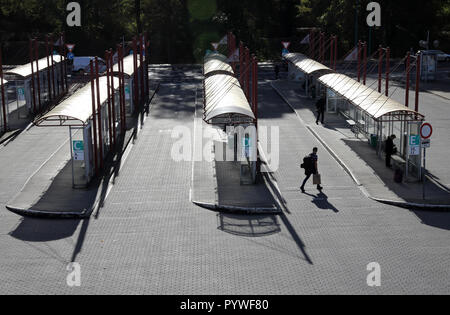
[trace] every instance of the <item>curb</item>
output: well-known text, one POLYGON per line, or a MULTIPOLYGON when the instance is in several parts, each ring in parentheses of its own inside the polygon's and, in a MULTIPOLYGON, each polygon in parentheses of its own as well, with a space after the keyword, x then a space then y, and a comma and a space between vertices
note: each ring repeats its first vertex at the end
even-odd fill
POLYGON ((208 203, 195 201, 192 201, 192 203, 202 208, 213 211, 218 212, 224 213, 239 214, 280 214, 281 212, 278 208, 265 208, 249 207, 227 206, 223 206, 215 204, 208 203))
POLYGON ((373 197, 354 175, 352 171, 339 157, 323 139, 308 125, 303 120, 295 109, 281 92, 274 85, 271 81, 271 86, 277 93, 294 112, 300 121, 313 135, 325 148, 349 175, 362 192, 366 197, 377 202, 385 204, 399 207, 409 209, 425 210, 434 211, 450 211, 450 205, 445 205, 425 204, 404 202, 384 199, 373 197))
POLYGON ((93 207, 90 211, 86 210, 82 212, 49 212, 36 210, 13 208, 9 206, 5 206, 10 212, 26 217, 44 218, 55 219, 84 219, 89 218, 93 210, 93 207))
POLYGON ((1 145, 7 142, 11 139, 19 135, 25 130, 23 129, 16 129, 18 130, 11 131, 9 135, 5 137, 0 139, 0 145, 1 145))

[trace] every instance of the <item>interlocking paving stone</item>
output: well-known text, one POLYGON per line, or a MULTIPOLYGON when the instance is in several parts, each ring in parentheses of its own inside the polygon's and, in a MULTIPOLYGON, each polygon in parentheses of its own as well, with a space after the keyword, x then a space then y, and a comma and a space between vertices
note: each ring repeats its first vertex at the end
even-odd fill
MULTIPOLYGON (((5 211, 1 211, 0 230, 0 277, 2 281, 0 293, 93 294, 324 294, 397 294, 450 293, 449 254, 450 219, 448 214, 415 212, 379 204, 365 198, 332 157, 302 127, 295 116, 269 86, 261 85, 261 124, 280 126, 281 144, 281 164, 276 176, 289 213, 276 217, 281 231, 274 234, 258 237, 245 235, 249 230, 249 218, 243 215, 241 220, 233 217, 234 234, 224 231, 218 214, 195 206, 188 200, 193 165, 188 162, 175 163, 169 156, 173 140, 167 131, 181 124, 193 129, 194 95, 192 86, 164 84, 150 115, 98 217, 85 221, 57 221, 20 218, 5 211), (313 196, 301 195, 299 188, 302 171, 298 166, 298 159, 316 145, 320 148, 319 154, 328 203, 340 212, 316 207, 313 196), (72 259, 82 265, 82 285, 79 289, 66 286, 67 265, 72 259), (366 285, 367 263, 378 261, 382 268, 382 288, 370 288, 366 285)), ((2 191, 6 182, 20 188, 33 167, 27 167, 21 175, 11 169, 2 169, 2 191)), ((1 201, 10 198, 16 189, 7 185, 1 201)), ((0 158, 10 162, 16 156, 11 151, 8 159, 0 149, 0 158)), ((17 155, 17 163, 27 165, 17 155)), ((311 184, 308 191, 317 196, 311 184)), ((270 223, 270 217, 260 220, 270 223)))

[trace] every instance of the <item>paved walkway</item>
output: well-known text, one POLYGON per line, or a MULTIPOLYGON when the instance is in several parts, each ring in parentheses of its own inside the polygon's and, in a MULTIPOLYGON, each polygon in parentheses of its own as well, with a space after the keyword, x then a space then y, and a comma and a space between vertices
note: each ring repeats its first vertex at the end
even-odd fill
MULTIPOLYGON (((171 152, 175 140, 170 136, 175 126, 184 126, 193 132, 194 101, 194 86, 179 83, 163 85, 149 117, 101 211, 89 220, 45 220, 19 217, 7 211, 0 211, 0 277, 2 281, 0 293, 91 294, 245 294, 440 294, 449 294, 449 256, 450 216, 446 213, 435 213, 405 210, 385 205, 367 199, 337 162, 298 120, 295 114, 268 84, 260 84, 261 125, 280 127, 280 167, 272 175, 283 197, 284 212, 280 215, 260 215, 256 216, 220 214, 198 207, 190 202, 189 189, 192 178, 192 162, 174 162, 171 152), (300 158, 309 152, 314 145, 319 147, 320 167, 324 175, 325 194, 319 195, 312 185, 307 185, 308 195, 301 193, 299 187, 303 172, 298 166, 300 158), (373 289, 367 286, 367 264, 376 261, 382 266, 382 287, 373 289), (82 271, 81 288, 66 286, 67 265, 71 261, 79 262, 82 271)), ((30 175, 27 168, 21 174, 12 168, 1 168, 1 205, 10 199, 30 175)), ((7 163, 14 160, 11 152, 0 149, 0 157, 7 163)), ((23 165, 21 157, 16 156, 16 166, 23 165)), ((36 159, 40 151, 36 144, 36 159)))
POLYGON ((450 205, 450 190, 436 182, 428 181, 426 187, 427 200, 422 200, 422 183, 404 181, 401 185, 393 181, 394 171, 385 167, 384 160, 378 157, 373 149, 368 145, 367 140, 360 140, 350 131, 345 119, 339 115, 327 114, 325 126, 316 126, 315 107, 315 102, 306 98, 295 82, 287 81, 278 81, 271 84, 274 88, 295 111, 299 120, 309 131, 311 135, 316 137, 350 174, 358 185, 362 187, 366 195, 381 201, 396 203, 400 205, 424 204, 439 205, 450 205))

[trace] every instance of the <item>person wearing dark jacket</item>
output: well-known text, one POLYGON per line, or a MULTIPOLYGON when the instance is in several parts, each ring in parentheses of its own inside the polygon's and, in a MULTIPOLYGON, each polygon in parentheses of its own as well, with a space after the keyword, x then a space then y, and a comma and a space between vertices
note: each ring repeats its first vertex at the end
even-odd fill
POLYGON ((385 143, 386 162, 386 167, 390 168, 392 167, 391 162, 392 155, 395 154, 395 149, 394 140, 396 139, 396 135, 392 135, 388 137, 385 143))
POLYGON ((324 123, 325 114, 326 102, 326 98, 327 97, 323 96, 317 101, 316 105, 317 111, 317 118, 316 123, 318 126, 319 122, 320 120, 323 125, 324 123))
MULTIPOLYGON (((309 162, 308 164, 304 165, 301 166, 304 167, 305 171, 306 178, 305 178, 301 187, 302 194, 303 193, 305 193, 305 186, 307 182, 311 177, 313 175, 319 174, 318 173, 318 158, 317 151, 318 153, 318 148, 314 148, 312 153, 308 156, 309 162)), ((322 185, 317 185, 317 189, 321 191, 324 189, 320 186, 322 185)))

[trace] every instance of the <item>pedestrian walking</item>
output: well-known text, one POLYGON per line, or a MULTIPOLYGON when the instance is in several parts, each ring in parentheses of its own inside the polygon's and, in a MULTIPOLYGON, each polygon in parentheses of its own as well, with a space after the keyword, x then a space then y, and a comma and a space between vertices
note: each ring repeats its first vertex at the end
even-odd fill
MULTIPOLYGON (((305 171, 306 178, 305 178, 301 187, 300 186, 302 193, 305 193, 305 186, 308 181, 313 175, 318 176, 319 176, 318 167, 318 148, 313 148, 313 152, 311 154, 304 158, 303 163, 301 166, 305 171)), ((320 182, 317 185, 317 189, 322 192, 323 188, 320 183, 320 182)))
POLYGON ((280 68, 278 64, 276 64, 274 69, 275 73, 276 80, 280 79, 279 78, 279 76, 280 68))
POLYGON ((320 99, 318 100, 316 104, 317 112, 317 117, 316 124, 319 125, 319 122, 320 120, 323 125, 324 123, 325 115, 326 103, 326 99, 325 95, 322 95, 320 99))
POLYGON ((386 167, 390 168, 392 167, 391 162, 392 154, 393 156, 396 152, 396 148, 394 144, 394 140, 396 139, 396 135, 392 135, 388 137, 385 143, 386 164, 386 167))

